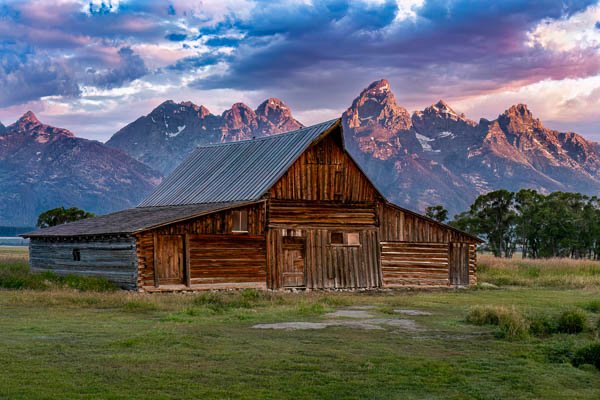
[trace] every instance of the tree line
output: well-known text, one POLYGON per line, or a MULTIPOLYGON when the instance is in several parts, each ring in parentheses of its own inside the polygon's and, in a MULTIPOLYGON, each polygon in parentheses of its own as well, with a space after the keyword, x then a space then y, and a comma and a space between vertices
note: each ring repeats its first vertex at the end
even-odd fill
MULTIPOLYGON (((517 192, 498 190, 479 196, 468 210, 455 216, 450 225, 480 237, 485 240, 490 251, 497 257, 511 257, 517 248, 522 251, 523 257, 532 258, 561 257, 600 259, 600 199, 595 196, 588 196, 578 193, 556 192, 545 195, 531 189, 523 189, 517 192)), ((427 216, 443 222, 447 219, 447 212, 440 205, 427 208, 427 216)))

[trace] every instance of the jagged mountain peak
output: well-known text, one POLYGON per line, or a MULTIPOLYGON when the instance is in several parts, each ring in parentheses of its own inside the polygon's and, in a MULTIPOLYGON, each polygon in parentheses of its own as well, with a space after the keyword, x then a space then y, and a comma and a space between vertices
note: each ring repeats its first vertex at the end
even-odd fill
POLYGON ((25 112, 17 121, 17 123, 23 123, 40 124, 40 122, 37 117, 33 112, 29 110, 30 111, 25 112))
POLYGON ((37 141, 44 142, 48 141, 50 137, 57 137, 61 136, 66 137, 74 137, 75 135, 67 129, 54 127, 40 122, 36 116, 32 111, 28 111, 20 117, 17 121, 6 128, 6 132, 10 134, 26 134, 26 135, 38 137, 37 141))
POLYGON ((545 129, 539 119, 535 118, 526 104, 520 103, 510 107, 500 115, 499 114, 498 120, 503 130, 512 135, 521 135, 530 133, 534 130, 541 130, 545 129))
POLYGON ((390 84, 386 79, 381 79, 371 83, 365 90, 366 91, 376 91, 380 93, 384 93, 389 92, 391 91, 390 84))
POLYGON ((370 130, 377 127, 380 133, 387 137, 389 132, 395 136, 398 131, 404 131, 410 129, 412 125, 409 112, 404 108, 398 105, 394 95, 387 80, 382 79, 372 83, 359 94, 350 107, 342 116, 345 126, 358 132, 368 129, 370 130))

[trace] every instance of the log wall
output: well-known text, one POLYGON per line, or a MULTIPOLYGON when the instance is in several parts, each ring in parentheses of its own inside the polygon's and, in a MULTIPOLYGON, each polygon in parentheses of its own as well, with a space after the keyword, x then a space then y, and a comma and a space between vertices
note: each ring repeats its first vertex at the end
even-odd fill
POLYGON ((423 217, 387 204, 379 204, 378 209, 379 227, 382 249, 382 270, 384 286, 393 287, 403 286, 436 285, 455 285, 464 286, 476 283, 476 242, 472 237, 429 220, 423 217))
POLYGON ((389 287, 414 286, 445 286, 449 285, 449 259, 448 255, 449 247, 448 243, 425 243, 403 242, 382 242, 381 261, 384 286, 389 287))
POLYGON ((131 237, 116 236, 112 237, 87 237, 54 239, 42 238, 31 238, 29 249, 31 271, 51 271, 60 275, 74 274, 97 277, 104 277, 122 288, 135 289, 137 278, 136 245, 135 240, 131 237), (74 259, 74 250, 78 250, 80 257, 78 261, 74 259))
POLYGON ((180 235, 184 243, 186 270, 185 283, 196 289, 209 288, 266 287, 266 277, 265 206, 264 202, 257 204, 219 212, 189 220, 167 225, 153 230, 140 233, 136 236, 139 271, 138 276, 138 287, 147 290, 154 290, 158 281, 154 272, 154 250, 155 236, 166 235, 180 235), (234 210, 246 210, 248 214, 248 233, 233 233, 233 214, 234 210))

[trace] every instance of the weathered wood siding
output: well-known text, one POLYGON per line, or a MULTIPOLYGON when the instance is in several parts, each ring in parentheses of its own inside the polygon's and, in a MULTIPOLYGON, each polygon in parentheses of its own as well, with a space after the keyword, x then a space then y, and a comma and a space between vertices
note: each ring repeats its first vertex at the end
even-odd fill
POLYGON ((98 277, 104 277, 122 288, 135 289, 137 277, 136 252, 135 240, 131 237, 116 237, 90 237, 54 239, 32 238, 29 246, 30 264, 32 271, 51 271, 61 275, 75 274, 98 277), (74 259, 74 250, 79 250, 80 261, 74 259))
POLYGON ((449 245, 445 243, 382 242, 381 261, 384 287, 413 286, 445 286, 449 284, 449 266, 448 251, 449 245))
POLYGON ((189 260, 192 285, 203 284, 230 284, 234 286, 238 284, 262 286, 266 286, 266 244, 264 236, 232 235, 189 235, 188 241, 189 245, 189 260))
POLYGON ((154 259, 154 250, 155 236, 168 235, 180 235, 184 244, 184 262, 186 270, 184 283, 194 288, 231 287, 266 287, 266 281, 265 203, 227 210, 185 221, 171 224, 137 235, 137 251, 139 267, 138 287, 150 289, 159 283, 155 276, 154 259), (248 214, 248 233, 233 233, 233 212, 237 210, 246 210, 248 214))
POLYGON ((382 249, 382 269, 384 286, 447 285, 467 285, 476 283, 476 243, 470 236, 436 223, 420 216, 386 204, 380 204, 378 208, 379 230, 382 249))
MULTIPOLYGON (((330 243, 330 232, 343 232, 349 229, 340 227, 335 228, 305 227, 301 229, 295 229, 293 234, 304 239, 305 278, 304 285, 299 285, 312 289, 365 288, 380 287, 379 248, 377 237, 377 230, 373 228, 350 229, 350 232, 358 233, 360 238, 360 245, 343 245, 330 243)), ((267 268, 268 287, 273 288, 283 288, 284 244, 285 238, 291 233, 286 229, 276 229, 269 229, 267 236, 268 257, 267 268)))
POLYGON ((472 238, 459 232, 429 220, 423 217, 386 204, 380 204, 379 211, 381 241, 400 241, 415 242, 438 243, 461 242, 474 242, 472 238))
POLYGON ((344 203, 361 202, 374 202, 378 193, 355 164, 342 149, 339 134, 335 133, 328 136, 304 152, 300 157, 270 190, 270 197, 274 199, 316 201, 335 201, 344 203))

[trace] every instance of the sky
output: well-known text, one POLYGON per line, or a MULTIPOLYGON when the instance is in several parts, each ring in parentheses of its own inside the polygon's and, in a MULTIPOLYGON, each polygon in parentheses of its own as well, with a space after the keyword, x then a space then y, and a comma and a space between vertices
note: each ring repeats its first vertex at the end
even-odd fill
POLYGON ((243 102, 254 108, 267 97, 279 97, 291 107, 295 117, 306 125, 339 116, 366 85, 377 79, 388 78, 399 104, 411 111, 424 108, 442 98, 472 119, 495 118, 512 104, 524 103, 550 128, 581 133, 589 139, 600 141, 600 5, 598 1, 509 0, 505 1, 369 0, 281 0, 212 0, 208 1, 72 0, 0 0, 0 121, 7 126, 28 110, 33 110, 42 122, 72 130, 77 136, 104 141, 122 127, 150 111, 165 100, 191 101, 219 114, 236 102, 243 102))

